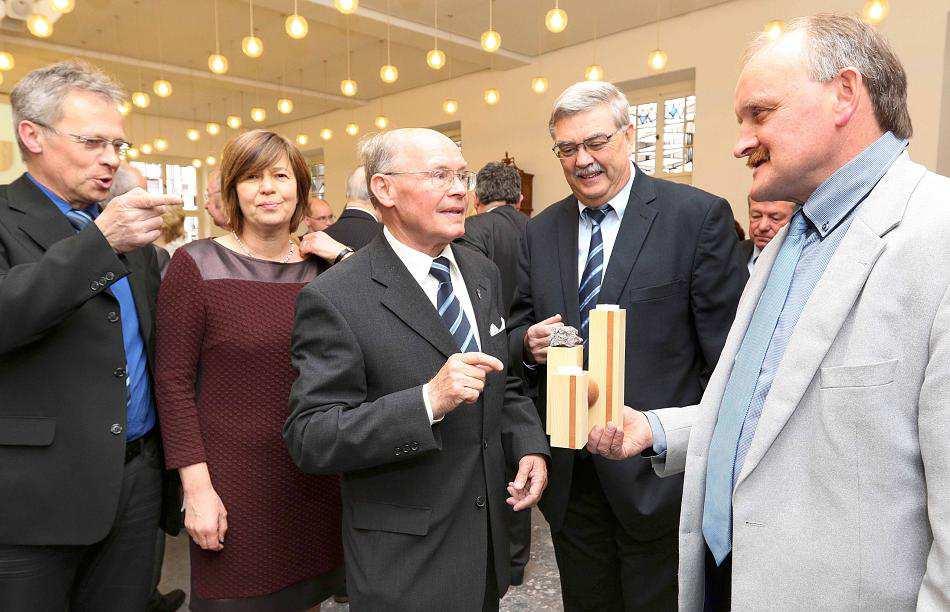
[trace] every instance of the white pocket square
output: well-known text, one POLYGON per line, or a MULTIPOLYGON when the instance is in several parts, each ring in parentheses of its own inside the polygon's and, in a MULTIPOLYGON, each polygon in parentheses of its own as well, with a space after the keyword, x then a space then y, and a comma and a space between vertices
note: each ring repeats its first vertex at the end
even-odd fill
POLYGON ((490 324, 489 330, 492 337, 505 330, 505 320, 501 317, 500 322, 497 326, 494 324, 490 324))

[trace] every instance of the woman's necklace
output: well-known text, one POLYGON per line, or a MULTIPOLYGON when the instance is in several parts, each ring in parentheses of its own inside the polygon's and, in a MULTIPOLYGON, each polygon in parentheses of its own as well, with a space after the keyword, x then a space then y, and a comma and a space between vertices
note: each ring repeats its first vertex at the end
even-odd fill
MULTIPOLYGON (((244 251, 247 256, 256 259, 267 259, 262 257, 258 257, 252 253, 250 249, 245 244, 236 233, 232 231, 231 233, 236 241, 244 251)), ((285 264, 288 263, 294 252, 294 245, 292 240, 288 240, 289 246, 287 253, 279 263, 285 264)))

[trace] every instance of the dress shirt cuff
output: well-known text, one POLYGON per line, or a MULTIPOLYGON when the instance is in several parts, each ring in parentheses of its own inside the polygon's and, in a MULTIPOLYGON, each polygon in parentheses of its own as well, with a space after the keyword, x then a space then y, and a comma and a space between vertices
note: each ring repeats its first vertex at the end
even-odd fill
POLYGON ((645 415, 652 430, 653 440, 653 444, 652 449, 654 454, 650 456, 664 457, 667 451, 667 443, 665 431, 657 416, 651 411, 645 411, 645 415))
POLYGON ((433 414, 428 395, 429 384, 427 383, 422 386, 422 393, 424 405, 430 424, 431 425, 439 423, 443 420, 444 416, 438 419, 433 419, 433 414))

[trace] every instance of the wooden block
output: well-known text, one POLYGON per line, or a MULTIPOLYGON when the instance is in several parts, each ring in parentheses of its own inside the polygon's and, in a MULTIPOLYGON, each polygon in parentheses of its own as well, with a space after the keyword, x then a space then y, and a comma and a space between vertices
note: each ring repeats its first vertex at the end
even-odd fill
POLYGON ((562 366, 550 375, 551 384, 548 388, 549 408, 549 416, 552 428, 550 442, 552 447, 576 449, 583 448, 586 444, 589 432, 588 417, 588 397, 589 375, 578 366, 562 366))
POLYGON ((548 391, 547 395, 546 410, 546 432, 550 435, 552 431, 551 428, 552 403, 551 386, 551 376, 561 367, 573 367, 582 368, 584 355, 583 350, 583 346, 576 346, 574 347, 549 347, 547 357, 547 378, 546 382, 548 391))
POLYGON ((618 427, 622 427, 622 408, 624 404, 626 324, 626 312, 615 305, 599 305, 590 311, 589 326, 589 370, 591 378, 598 386, 599 394, 590 411, 590 427, 597 425, 604 426, 611 421, 618 427))

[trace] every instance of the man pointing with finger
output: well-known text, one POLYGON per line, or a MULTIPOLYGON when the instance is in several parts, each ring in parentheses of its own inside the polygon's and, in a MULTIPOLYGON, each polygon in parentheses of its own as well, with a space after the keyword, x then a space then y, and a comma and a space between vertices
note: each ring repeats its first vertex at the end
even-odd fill
POLYGON ((343 527, 348 591, 355 610, 493 610, 509 584, 508 547, 504 513, 524 510, 536 503, 546 484, 548 446, 532 403, 521 395, 521 379, 505 377, 508 358, 500 275, 493 263, 475 251, 450 244, 464 233, 465 195, 474 182, 457 145, 440 133, 424 129, 401 129, 370 137, 361 151, 370 191, 382 215, 385 231, 355 255, 319 276, 299 294, 292 360, 299 371, 284 436, 294 460, 305 472, 343 472, 343 527), (505 483, 505 461, 518 467, 514 483, 505 483))
POLYGON ((150 196, 139 188, 116 198, 101 212, 98 203, 106 198, 122 154, 128 146, 116 105, 124 98, 121 89, 100 71, 79 62, 64 62, 30 72, 11 93, 14 130, 28 172, 10 185, 0 186, 0 500, 0 610, 143 610, 152 591, 152 562, 162 506, 162 471, 152 387, 153 316, 159 279, 152 242, 159 234, 166 205, 182 204, 179 198, 150 196))

